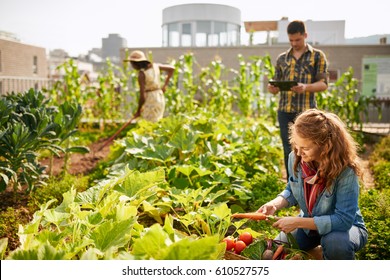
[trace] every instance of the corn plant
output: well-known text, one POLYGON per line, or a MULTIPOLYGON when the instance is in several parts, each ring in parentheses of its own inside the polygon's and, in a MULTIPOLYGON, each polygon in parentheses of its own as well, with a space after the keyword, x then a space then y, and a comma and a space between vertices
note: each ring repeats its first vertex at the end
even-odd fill
POLYGON ((95 88, 96 95, 90 99, 93 103, 92 109, 93 111, 93 118, 101 120, 102 130, 106 122, 110 120, 117 120, 123 118, 129 118, 138 105, 138 95, 136 94, 138 90, 138 85, 136 85, 134 81, 136 80, 135 70, 130 69, 128 63, 124 63, 123 67, 115 66, 108 58, 106 62, 107 66, 98 76, 98 82, 99 86, 95 88), (131 88, 129 88, 129 84, 133 84, 131 88))
POLYGON ((342 75, 335 83, 330 85, 328 90, 320 93, 317 96, 318 107, 321 109, 336 113, 345 122, 348 128, 352 129, 356 126, 362 129, 364 117, 367 117, 369 104, 375 102, 375 97, 368 97, 360 94, 358 87, 358 80, 353 77, 354 73, 353 68, 349 68, 349 70, 342 75))
POLYGON ((235 97, 231 89, 230 89, 228 80, 226 78, 226 69, 221 60, 213 60, 208 67, 202 69, 199 76, 200 84, 200 90, 202 94, 201 103, 202 107, 206 108, 216 114, 221 114, 232 111, 234 105, 235 97))
POLYGON ((55 69, 62 75, 61 79, 56 80, 52 87, 44 90, 50 94, 52 104, 60 104, 66 101, 76 101, 84 105, 86 99, 89 99, 85 92, 88 92, 86 78, 80 74, 77 66, 73 59, 69 59, 55 69))

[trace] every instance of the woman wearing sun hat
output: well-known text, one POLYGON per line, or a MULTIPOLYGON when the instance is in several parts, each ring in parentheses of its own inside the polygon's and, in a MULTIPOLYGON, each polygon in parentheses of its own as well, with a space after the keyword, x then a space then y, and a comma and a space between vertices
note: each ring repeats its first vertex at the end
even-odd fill
POLYGON ((164 93, 173 74, 174 68, 173 66, 166 64, 153 63, 148 60, 143 52, 139 50, 135 50, 130 55, 129 59, 123 61, 129 61, 134 69, 138 71, 138 80, 140 91, 139 103, 138 108, 134 115, 134 119, 140 116, 146 120, 153 122, 159 121, 164 116, 165 104, 164 93), (165 82, 161 88, 160 75, 161 71, 165 71, 167 74, 165 82))

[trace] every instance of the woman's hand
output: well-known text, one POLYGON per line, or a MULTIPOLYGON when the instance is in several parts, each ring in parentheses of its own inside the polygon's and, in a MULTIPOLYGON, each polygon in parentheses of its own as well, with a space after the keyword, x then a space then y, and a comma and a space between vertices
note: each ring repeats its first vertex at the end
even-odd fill
POLYGON ((266 215, 273 215, 276 211, 277 210, 276 206, 272 203, 269 203, 269 202, 265 204, 260 207, 257 211, 258 212, 262 213, 266 215))
POLYGON ((167 85, 165 84, 161 89, 164 94, 166 91, 167 85))
POLYGON ((134 119, 140 117, 141 114, 140 110, 137 110, 135 114, 133 116, 134 119))
POLYGON ((297 217, 282 217, 284 218, 279 218, 276 222, 271 225, 287 234, 291 232, 297 228, 297 217))

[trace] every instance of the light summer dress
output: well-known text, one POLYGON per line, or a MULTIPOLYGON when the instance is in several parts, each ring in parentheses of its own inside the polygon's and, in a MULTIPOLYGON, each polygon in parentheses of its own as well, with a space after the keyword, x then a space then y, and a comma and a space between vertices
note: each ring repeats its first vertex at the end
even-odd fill
POLYGON ((151 67, 145 70, 141 70, 145 75, 145 101, 142 107, 141 112, 141 116, 146 120, 153 122, 157 122, 163 117, 165 108, 165 99, 160 84, 160 70, 158 64, 153 63, 151 67))

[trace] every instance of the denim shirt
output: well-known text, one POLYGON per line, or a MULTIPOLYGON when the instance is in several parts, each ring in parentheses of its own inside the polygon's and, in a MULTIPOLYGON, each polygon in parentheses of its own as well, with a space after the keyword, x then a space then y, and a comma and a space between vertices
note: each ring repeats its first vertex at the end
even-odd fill
MULTIPOLYGON (((335 180, 328 191, 326 188, 318 197, 312 211, 312 215, 319 234, 324 235, 332 231, 348 231, 354 225, 366 230, 362 215, 358 206, 359 190, 359 184, 358 177, 351 168, 347 167, 335 180)), ((284 191, 279 194, 288 201, 289 206, 298 205, 301 209, 299 216, 304 217, 309 217, 304 195, 302 173, 300 166, 296 175, 293 171, 293 167, 295 156, 292 151, 289 156, 288 167, 291 175, 284 191)), ((308 233, 309 229, 304 231, 308 233)))

